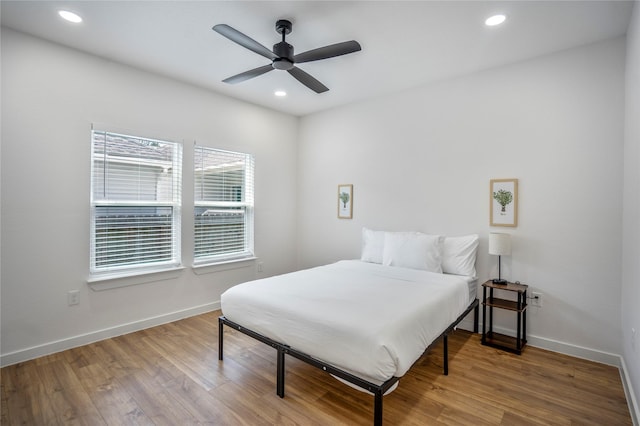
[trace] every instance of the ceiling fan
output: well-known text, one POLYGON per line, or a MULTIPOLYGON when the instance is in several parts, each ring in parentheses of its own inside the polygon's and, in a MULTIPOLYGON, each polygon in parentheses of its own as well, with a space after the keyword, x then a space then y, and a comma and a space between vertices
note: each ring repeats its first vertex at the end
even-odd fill
POLYGON ((353 40, 334 44, 314 49, 295 55, 293 46, 285 42, 285 36, 292 31, 292 23, 287 20, 278 20, 275 26, 276 32, 282 35, 282 41, 274 45, 272 51, 239 31, 225 24, 214 25, 213 30, 234 42, 272 61, 271 64, 259 67, 236 75, 222 81, 226 83, 235 84, 261 75, 274 69, 285 70, 301 83, 317 93, 322 93, 329 90, 325 85, 295 65, 301 63, 326 59, 356 52, 361 50, 360 44, 353 40))

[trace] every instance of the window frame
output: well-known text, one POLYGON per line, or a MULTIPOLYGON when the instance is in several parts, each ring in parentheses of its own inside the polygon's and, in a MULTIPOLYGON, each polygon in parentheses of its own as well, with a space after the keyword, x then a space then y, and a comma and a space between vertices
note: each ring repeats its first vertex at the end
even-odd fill
MULTIPOLYGON (((181 248, 182 242, 181 228, 182 224, 182 160, 183 150, 182 143, 168 140, 164 140, 99 129, 92 127, 91 138, 90 227, 90 281, 104 279, 127 277, 182 268, 181 248), (139 261, 119 263, 114 261, 107 265, 98 265, 100 257, 97 252, 99 244, 97 233, 98 211, 109 208, 116 209, 154 209, 163 208, 170 209, 170 233, 169 240, 170 252, 168 257, 157 261, 145 261, 145 256, 138 253, 139 261), (164 198, 157 200, 160 189, 160 176, 155 182, 155 200, 113 195, 107 195, 110 187, 107 168, 117 164, 127 164, 138 168, 138 185, 140 185, 141 167, 148 166, 149 161, 141 156, 139 158, 123 156, 117 161, 113 161, 111 166, 104 164, 109 163, 107 151, 96 153, 96 138, 98 134, 103 135, 105 148, 109 142, 107 138, 116 138, 140 141, 140 144, 164 144, 171 153, 168 169, 171 169, 170 178, 165 182, 168 189, 163 189, 164 198), (101 182, 96 178, 97 163, 101 162, 104 175, 101 182), (102 195, 97 194, 96 188, 102 189, 102 195)), ((127 181, 120 190, 124 192, 134 186, 127 181)), ((139 246, 146 242, 142 236, 133 241, 139 246)), ((130 218, 139 218, 145 216, 133 214, 130 218)), ((107 251, 112 254, 116 249, 112 247, 107 251)), ((110 225, 118 224, 115 219, 110 225)), ((154 235, 157 239, 161 240, 160 236, 154 235)), ((146 216, 153 218, 157 215, 146 216)))
POLYGON ((193 196, 194 216, 193 230, 194 234, 193 253, 193 267, 210 266, 239 262, 255 259, 254 232, 255 208, 254 200, 255 196, 255 161, 252 154, 215 148, 195 144, 194 148, 193 163, 193 172, 194 198, 193 196), (233 250, 216 254, 209 254, 199 253, 198 248, 199 244, 198 240, 202 232, 198 230, 199 222, 198 211, 205 208, 212 210, 237 209, 243 209, 243 241, 242 250, 233 250), (230 194, 235 198, 241 193, 241 200, 206 200, 204 186, 205 169, 212 167, 212 165, 203 166, 205 153, 211 155, 219 155, 218 161, 231 158, 242 159, 242 187, 238 189, 237 185, 223 185, 217 189, 225 193, 230 194), (197 159, 200 151, 200 165, 197 159))

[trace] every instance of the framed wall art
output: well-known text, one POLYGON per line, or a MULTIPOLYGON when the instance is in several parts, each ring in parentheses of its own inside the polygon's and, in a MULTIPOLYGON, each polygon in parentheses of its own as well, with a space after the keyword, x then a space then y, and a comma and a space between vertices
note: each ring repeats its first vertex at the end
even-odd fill
POLYGON ((343 184, 338 186, 338 218, 343 219, 352 219, 353 209, 353 184, 343 184))
POLYGON ((490 182, 490 226, 516 227, 518 216, 518 179, 492 179, 490 182))

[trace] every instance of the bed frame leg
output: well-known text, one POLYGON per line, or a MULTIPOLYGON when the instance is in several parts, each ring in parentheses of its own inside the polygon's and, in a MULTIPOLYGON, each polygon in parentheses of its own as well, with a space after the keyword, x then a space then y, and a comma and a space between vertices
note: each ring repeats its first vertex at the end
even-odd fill
POLYGON ((479 304, 476 304, 475 308, 474 309, 474 333, 478 333, 479 329, 479 304))
POLYGON ((382 407, 383 409, 383 395, 382 391, 376 391, 374 395, 374 426, 382 426, 383 422, 382 407))
POLYGON ((443 337, 443 342, 444 344, 443 355, 444 375, 448 375, 448 336, 446 333, 443 337))
POLYGON ((219 325, 219 336, 218 340, 219 352, 219 360, 222 361, 223 359, 223 330, 224 324, 221 318, 218 319, 219 325))
POLYGON ((285 375, 285 351, 281 348, 277 348, 277 394, 280 398, 284 398, 284 389, 285 383, 284 385, 285 375))

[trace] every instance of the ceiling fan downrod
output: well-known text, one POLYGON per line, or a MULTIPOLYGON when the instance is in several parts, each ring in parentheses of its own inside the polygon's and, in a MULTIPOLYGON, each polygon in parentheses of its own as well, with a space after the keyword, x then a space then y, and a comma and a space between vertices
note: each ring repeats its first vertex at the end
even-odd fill
POLYGON ((293 55, 294 57, 294 49, 292 45, 286 43, 285 38, 287 34, 291 33, 292 29, 292 23, 285 19, 276 21, 276 31, 282 35, 282 41, 273 45, 273 51, 278 57, 271 62, 274 69, 283 70, 289 70, 293 68, 294 64, 293 55))

